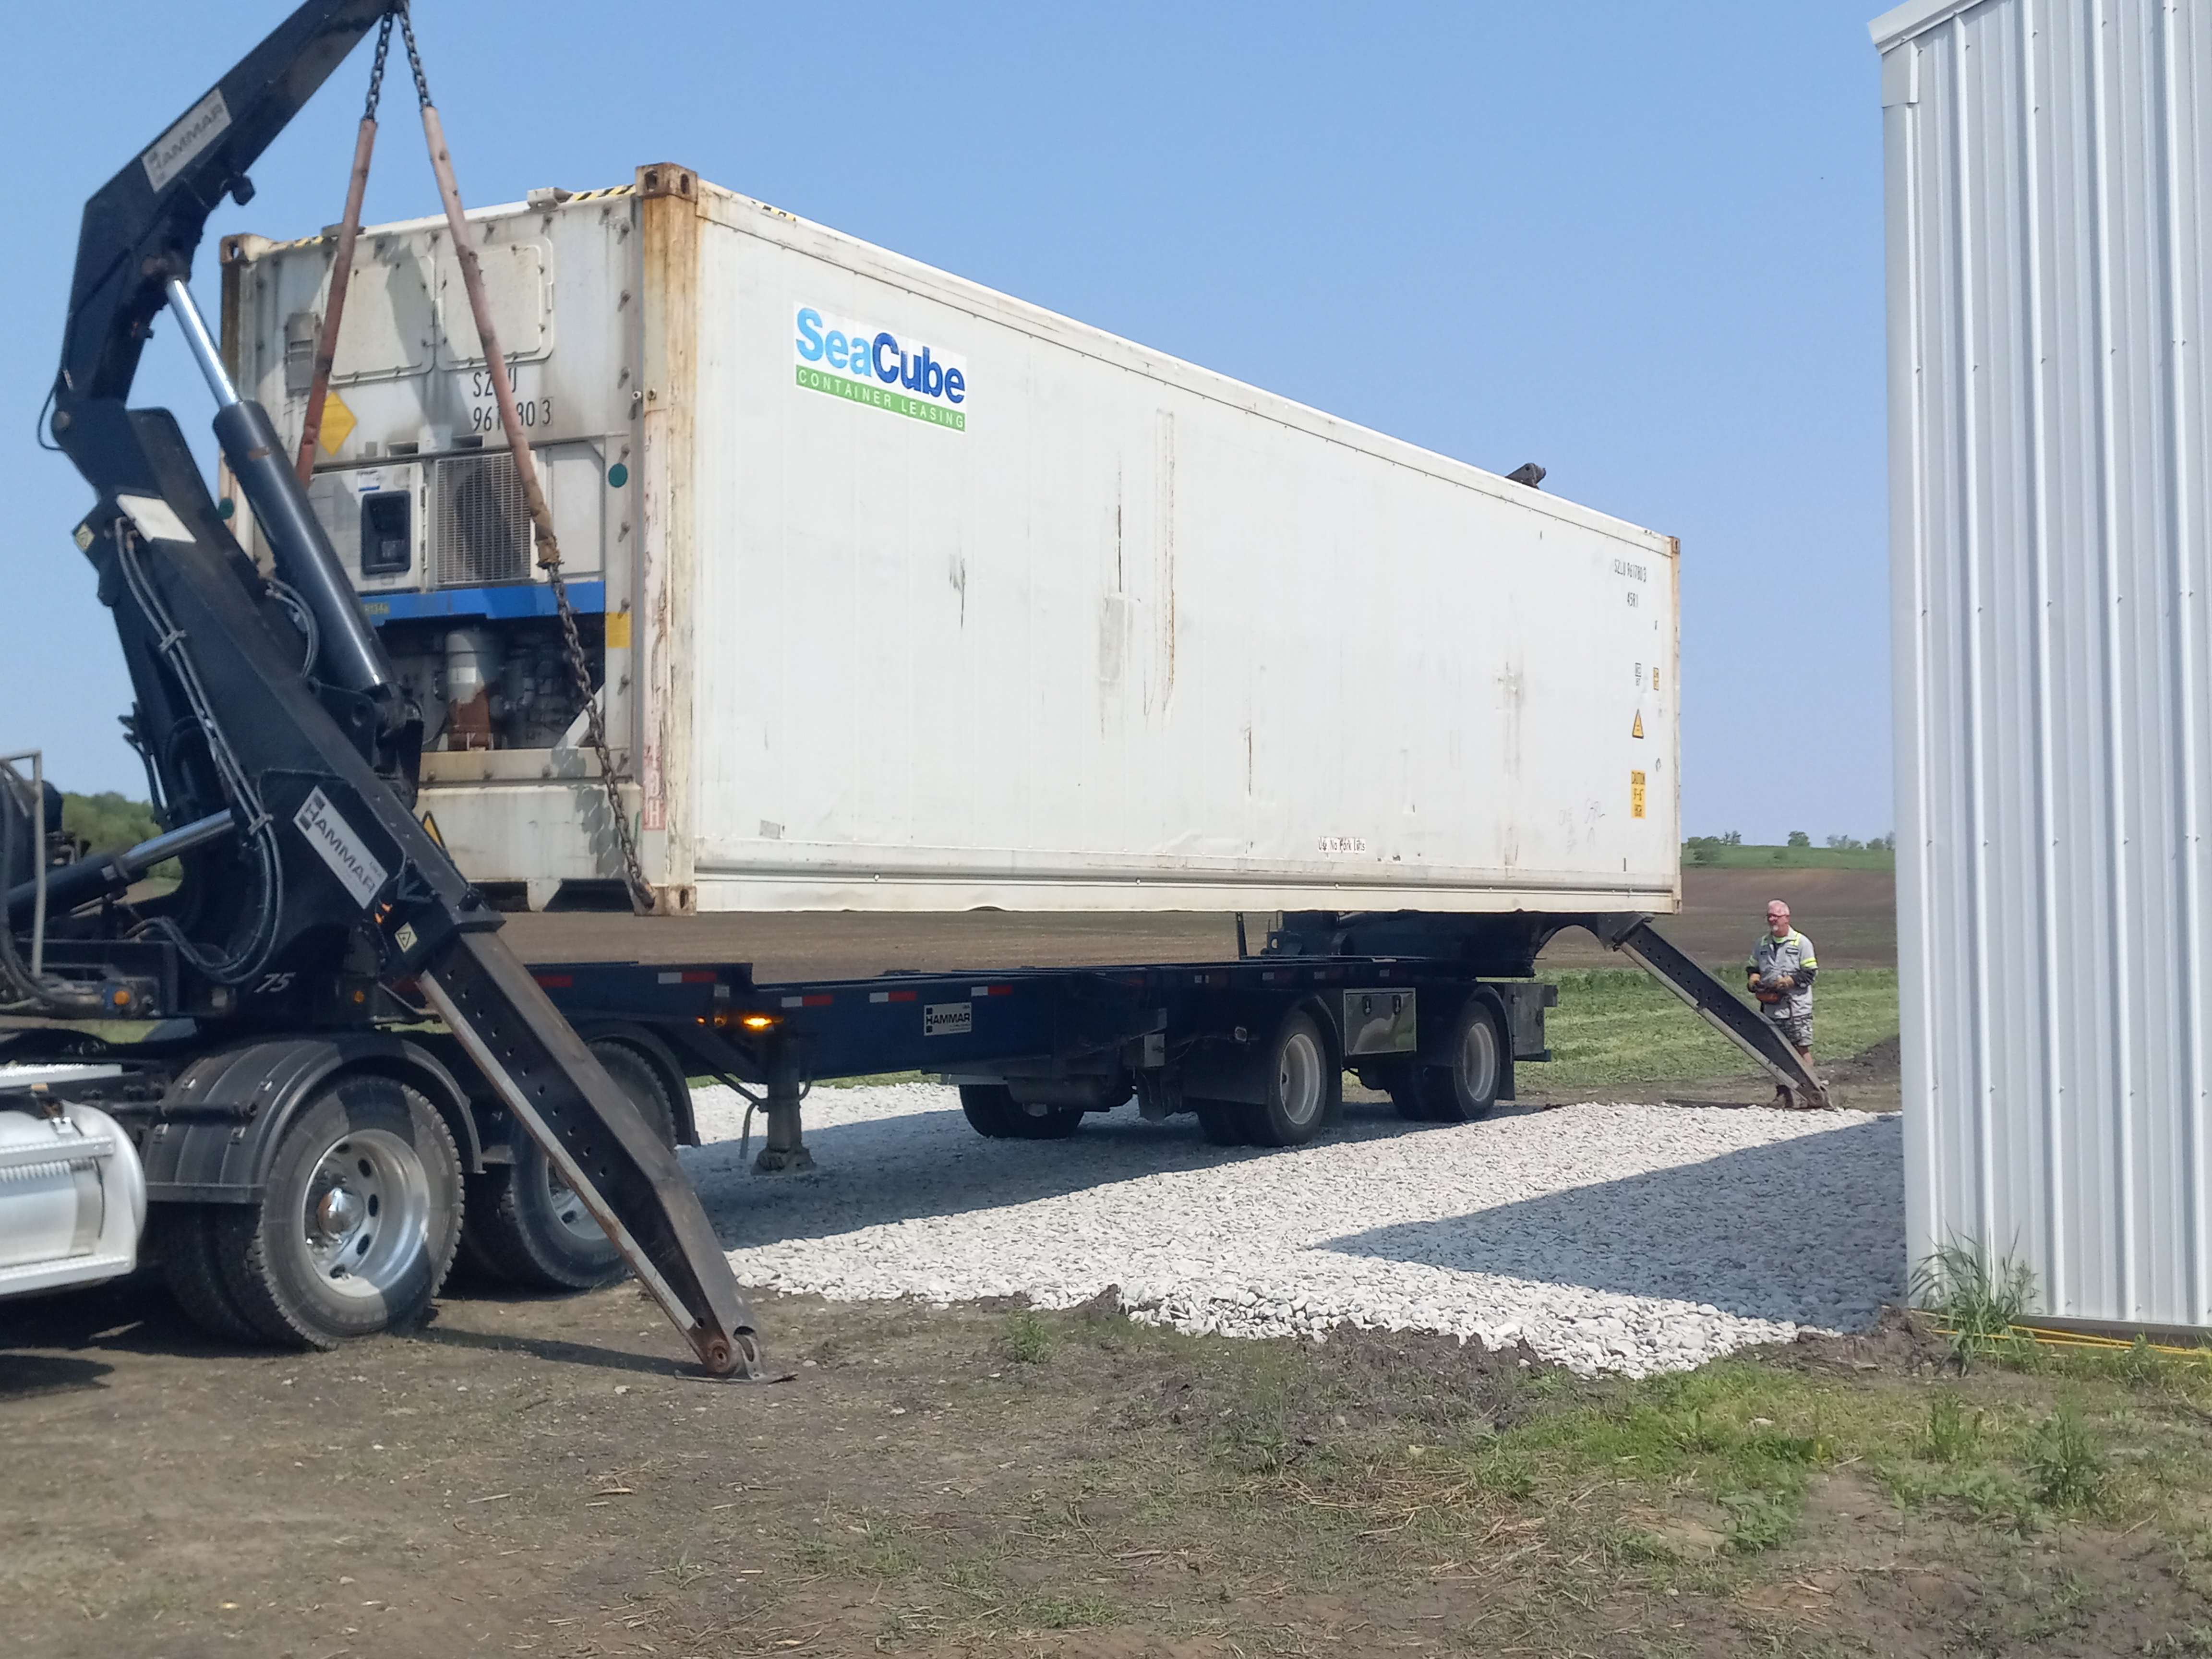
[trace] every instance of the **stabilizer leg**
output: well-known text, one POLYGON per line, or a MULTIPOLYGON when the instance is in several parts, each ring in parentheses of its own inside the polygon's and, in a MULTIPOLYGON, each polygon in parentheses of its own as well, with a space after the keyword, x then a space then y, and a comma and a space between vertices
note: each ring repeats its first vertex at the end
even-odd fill
POLYGON ((1628 956, 1667 986, 1805 1104, 1824 1108, 1832 1105, 1825 1086, 1771 1023, 1750 1009, 1695 961, 1656 932, 1646 915, 1596 917, 1593 930, 1607 946, 1628 956))
POLYGON ((802 1091, 796 1054, 790 1042, 774 1041, 767 1055, 766 1139, 754 1165, 756 1173, 763 1174, 806 1171, 816 1167, 811 1155, 803 1144, 801 1110, 802 1091))
POLYGON ((435 966, 419 975, 431 1003, 515 1115, 616 1244, 639 1279, 686 1337, 711 1375, 756 1376, 760 1355, 750 1313, 695 1191, 676 1159, 549 1000, 526 968, 492 932, 460 933, 435 966))

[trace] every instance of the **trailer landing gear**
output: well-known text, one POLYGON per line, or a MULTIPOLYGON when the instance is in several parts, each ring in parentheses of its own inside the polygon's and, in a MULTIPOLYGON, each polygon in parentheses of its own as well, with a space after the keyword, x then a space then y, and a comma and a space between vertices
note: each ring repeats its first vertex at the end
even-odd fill
POLYGON ((778 1042, 772 1046, 768 1057, 765 1109, 767 1123, 764 1144, 753 1165, 755 1174, 798 1173, 814 1170, 816 1163, 802 1139, 801 1103, 803 1097, 795 1054, 788 1043, 778 1042))

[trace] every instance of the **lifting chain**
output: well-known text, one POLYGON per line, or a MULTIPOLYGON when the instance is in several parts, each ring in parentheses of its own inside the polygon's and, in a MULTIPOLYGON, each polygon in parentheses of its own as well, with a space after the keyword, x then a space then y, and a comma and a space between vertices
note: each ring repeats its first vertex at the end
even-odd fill
POLYGON ((482 345, 505 434, 523 488, 535 538, 537 563, 544 569, 556 604, 570 674, 586 720, 588 740, 598 765, 623 863, 623 876, 634 912, 642 915, 652 911, 655 899, 641 863, 605 733, 603 711, 591 684, 590 671, 565 581, 555 528, 520 419, 507 365, 499 347, 484 291, 474 242, 468 228, 441 119, 431 99, 407 7, 402 3, 395 11, 417 91, 427 140, 463 280, 482 345))
POLYGON ((356 149, 329 279, 329 289, 317 346, 295 470, 303 487, 310 483, 319 447, 337 344, 348 295, 363 202, 377 130, 377 115, 393 21, 387 12, 380 30, 364 112, 358 131, 356 149))

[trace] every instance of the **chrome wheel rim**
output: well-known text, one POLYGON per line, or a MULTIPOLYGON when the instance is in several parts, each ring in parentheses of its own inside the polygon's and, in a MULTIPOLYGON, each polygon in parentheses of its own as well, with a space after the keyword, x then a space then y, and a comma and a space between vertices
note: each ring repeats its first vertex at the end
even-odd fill
POLYGON ((1284 1117, 1291 1124, 1303 1125, 1312 1121, 1320 1109, 1323 1089, 1323 1060, 1319 1041, 1310 1030, 1302 1029, 1293 1032, 1283 1044, 1278 1059, 1277 1096, 1284 1117))
POLYGON ((372 1130, 352 1133, 333 1144, 319 1159, 306 1190, 301 1218, 304 1249, 313 1272, 325 1289, 339 1296, 365 1300, 386 1296, 405 1279, 427 1246, 430 1203, 428 1176, 414 1146, 390 1131, 372 1130))
POLYGON ((1487 1102, 1495 1093, 1498 1066, 1498 1038, 1491 1019, 1479 1013, 1469 1021, 1461 1045, 1460 1063, 1462 1085, 1469 1102, 1487 1102))
POLYGON ((580 1195, 563 1180, 553 1166, 550 1159, 541 1155, 550 1213, 565 1234, 579 1244, 590 1245, 604 1243, 607 1236, 588 1210, 580 1195))

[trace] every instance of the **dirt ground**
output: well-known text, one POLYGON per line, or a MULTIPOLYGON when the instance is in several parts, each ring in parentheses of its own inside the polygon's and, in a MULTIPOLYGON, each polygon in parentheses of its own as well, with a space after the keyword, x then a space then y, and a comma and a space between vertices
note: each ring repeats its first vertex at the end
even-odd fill
MULTIPOLYGON (((1062 1314, 762 1297, 757 1316, 793 1380, 763 1388, 708 1383, 680 1374, 671 1334, 635 1287, 538 1302, 454 1291, 424 1329, 322 1355, 235 1352, 191 1333, 149 1288, 129 1285, 11 1312, 0 1355, 0 1590, 11 1652, 40 1656, 643 1655, 948 1654, 1229 1656, 1396 1652, 1640 1656, 2200 1653, 2212 1642, 2202 1551, 2166 1510, 1989 1520, 1966 1500, 1903 1504, 1844 1439, 1872 1409, 1917 1424, 1943 1386, 1941 1350, 1906 1325, 1709 1368, 1694 1385, 1592 1382, 1448 1340, 1360 1333, 1321 1346, 1181 1339, 1096 1309, 1062 1314), (1794 1498, 1732 1495, 1710 1450, 1731 1413, 1759 1445, 1809 1412, 1814 1433, 1794 1498)), ((1987 1373, 1975 1412, 2003 1413, 2045 1381, 1987 1373)))
MULTIPOLYGON (((1237 954, 1234 915, 1184 912, 1134 916, 1091 914, 1021 915, 989 911, 878 916, 846 911, 648 920, 586 910, 509 915, 507 936, 528 960, 750 961, 757 981, 865 976, 895 969, 1073 965, 1226 959, 1237 954)), ((1702 962, 1731 962, 1744 954, 1761 929, 1767 900, 1784 896, 1802 930, 1814 938, 1824 966, 1890 968, 1896 964, 1895 878, 1886 871, 1692 869, 1684 871, 1684 909, 1661 923, 1661 931, 1702 962)), ((1578 930, 1558 938, 1540 960, 1550 967, 1617 964, 1622 960, 1578 930)), ((1248 916, 1248 944, 1255 951, 1264 943, 1267 918, 1248 916)))
MULTIPOLYGON (((1734 1492, 1705 1451, 1721 1414, 1752 1426, 1808 1409, 1816 1425, 1891 1400, 1917 1422, 1939 1360, 1920 1334, 1805 1346, 1713 1377, 1718 1403, 1577 1380, 1528 1359, 1419 1336, 1348 1333, 1322 1346, 1181 1338, 1106 1312, 759 1298, 758 1322, 788 1381, 753 1388, 684 1376, 677 1337, 633 1286, 547 1300, 456 1283, 425 1328, 325 1354, 233 1350, 198 1334, 145 1279, 0 1312, 0 1650, 40 1656, 787 1654, 1230 1655, 1409 1652, 1644 1655, 2212 1652, 2195 1532, 2128 1511, 1987 1522, 1987 1504, 1904 1504, 1857 1453, 1824 1452, 1771 1498, 1734 1492), (1624 1454, 1605 1436, 1657 1413, 1651 1445, 1624 1454)), ((692 925, 562 914, 510 919, 526 954, 756 959, 764 977, 950 963, 941 919, 708 918, 692 925)), ((1234 949, 1225 918, 1059 918, 1037 962, 1170 959, 1234 949)), ((1774 884, 1758 872, 1690 872, 1694 908, 1674 931, 1706 957, 1731 953, 1774 884)), ((1802 872, 1835 889, 1824 901, 1881 952, 1887 879, 1802 872)), ((957 918, 974 961, 1017 960, 1042 934, 1021 918, 957 918)), ((1894 1046, 1836 1070, 1851 1105, 1895 1095, 1894 1046)), ((1670 1099, 1763 1100, 1748 1078, 1667 1091, 1670 1099)), ((2181 1429, 2212 1442, 2212 1396, 2181 1429)), ((2186 1445, 2160 1450, 2160 1463, 2190 1469, 2186 1445)))
MULTIPOLYGON (((1658 1097, 1674 1104, 1762 1108, 1771 1104, 1775 1088, 1771 1077, 1747 1070, 1724 1077, 1680 1080, 1657 1088, 1647 1084, 1556 1085, 1547 1082, 1546 1066, 1531 1064, 1516 1067, 1516 1098, 1529 1104, 1561 1105, 1589 1101, 1644 1102, 1658 1097)), ((1902 1100, 1900 1042, 1894 1035, 1862 1053, 1832 1060, 1816 1056, 1816 1070, 1828 1087, 1832 1105, 1841 1109, 1889 1113, 1901 1109, 1902 1100)), ((1348 1086, 1346 1098, 1368 1097, 1348 1086)))

